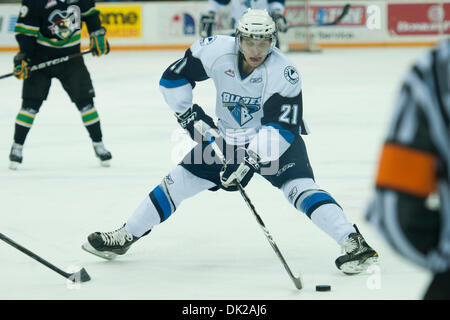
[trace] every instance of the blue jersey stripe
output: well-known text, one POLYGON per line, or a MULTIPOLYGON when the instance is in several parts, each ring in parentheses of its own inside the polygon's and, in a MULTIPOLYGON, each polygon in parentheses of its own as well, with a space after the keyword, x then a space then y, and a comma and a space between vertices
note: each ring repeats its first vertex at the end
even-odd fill
POLYGON ((163 78, 161 78, 160 81, 160 86, 162 86, 166 88, 175 88, 183 86, 189 83, 189 81, 185 78, 183 78, 175 80, 171 80, 163 78))
POLYGON ((278 130, 279 130, 280 135, 290 144, 292 144, 294 140, 295 136, 294 135, 291 131, 284 129, 280 124, 272 122, 268 123, 267 122, 266 126, 270 126, 278 130))

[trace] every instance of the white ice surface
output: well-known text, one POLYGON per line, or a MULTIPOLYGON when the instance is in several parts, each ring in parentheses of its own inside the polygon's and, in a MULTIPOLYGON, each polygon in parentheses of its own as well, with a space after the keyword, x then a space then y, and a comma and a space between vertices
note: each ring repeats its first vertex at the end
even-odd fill
MULTIPOLYGON (((341 249, 334 241, 314 226, 308 218, 291 207, 281 193, 260 177, 255 177, 247 188, 250 197, 294 273, 302 275, 304 290, 296 290, 251 213, 238 193, 206 192, 184 202, 172 217, 134 245, 126 255, 114 261, 104 261, 81 250, 80 246, 92 231, 112 231, 121 226, 141 201, 175 165, 180 155, 178 147, 187 142, 177 135, 178 125, 158 89, 159 78, 166 67, 184 53, 180 51, 154 52, 114 52, 103 58, 86 57, 97 95, 95 102, 101 118, 105 144, 113 154, 112 167, 104 168, 99 166, 78 111, 55 79, 49 97, 37 117, 24 148, 24 162, 17 172, 8 170, 8 156, 13 137, 14 121, 21 104, 21 82, 13 78, 0 80, 0 231, 62 269, 72 266, 85 267, 93 280, 78 287, 67 286, 65 279, 0 240, 0 299, 272 299, 276 300, 307 299, 420 299, 430 279, 427 272, 400 258, 362 217, 371 194, 378 153, 403 73, 426 48, 402 49, 372 49, 328 50, 318 54, 290 53, 290 57, 297 64, 303 78, 305 115, 312 133, 305 140, 318 184, 332 194, 343 207, 349 220, 357 224, 368 242, 380 253, 380 268, 355 276, 345 276, 333 264, 341 249), (325 293, 314 292, 316 284, 330 284, 333 291, 325 293)), ((198 84, 194 92, 194 100, 211 113, 215 99, 212 80, 198 84)), ((10 72, 14 53, 0 53, 0 73, 10 72)))

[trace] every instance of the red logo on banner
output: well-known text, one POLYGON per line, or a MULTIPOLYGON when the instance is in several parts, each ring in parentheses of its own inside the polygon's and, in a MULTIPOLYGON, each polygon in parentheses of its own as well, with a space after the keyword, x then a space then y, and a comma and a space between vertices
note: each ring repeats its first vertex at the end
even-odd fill
POLYGON ((388 29, 391 34, 400 35, 436 35, 442 32, 446 34, 450 34, 450 4, 446 3, 442 5, 437 3, 429 3, 425 4, 388 4, 388 29))

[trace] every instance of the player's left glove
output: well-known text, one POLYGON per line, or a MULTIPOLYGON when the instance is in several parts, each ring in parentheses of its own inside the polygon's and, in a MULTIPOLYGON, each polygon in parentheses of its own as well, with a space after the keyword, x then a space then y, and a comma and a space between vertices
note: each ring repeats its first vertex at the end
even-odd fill
POLYGON ((284 33, 288 31, 288 26, 287 22, 285 18, 282 14, 278 13, 274 13, 272 16, 273 19, 276 25, 277 31, 284 33))
POLYGON ((183 129, 187 130, 191 138, 196 142, 196 138, 202 139, 201 133, 196 133, 194 127, 194 123, 201 120, 214 129, 218 129, 214 122, 212 118, 206 114, 200 106, 196 104, 192 104, 194 105, 183 113, 176 113, 177 120, 180 125, 183 129))
POLYGON ((20 52, 15 55, 15 56, 13 60, 14 66, 14 76, 18 79, 27 79, 29 76, 29 71, 30 73, 29 66, 30 60, 25 52, 20 52))
POLYGON ((92 50, 92 54, 96 56, 100 56, 106 54, 108 54, 110 50, 110 47, 105 35, 107 30, 103 27, 91 33, 90 34, 90 49, 92 50))
POLYGON ((220 177, 222 185, 226 188, 230 188, 230 191, 234 191, 236 186, 239 181, 242 187, 245 187, 253 176, 254 172, 259 170, 260 166, 259 162, 260 160, 259 156, 255 153, 242 147, 235 148, 234 159, 228 161, 223 167, 220 173, 220 177))

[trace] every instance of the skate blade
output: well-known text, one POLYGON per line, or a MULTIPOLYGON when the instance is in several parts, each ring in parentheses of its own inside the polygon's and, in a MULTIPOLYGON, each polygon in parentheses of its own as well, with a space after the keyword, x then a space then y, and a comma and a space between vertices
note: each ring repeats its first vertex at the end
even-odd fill
POLYGON ((9 165, 9 169, 12 170, 17 170, 17 167, 18 169, 20 163, 12 161, 11 161, 9 165))
POLYGON ((88 241, 81 246, 83 250, 90 253, 107 260, 113 260, 115 257, 116 259, 117 254, 114 253, 109 251, 99 251, 92 247, 88 241))
POLYGON ((100 159, 100 165, 103 167, 109 167, 111 166, 110 161, 111 160, 107 160, 101 161, 100 159))
POLYGON ((358 261, 353 261, 345 263, 341 266, 340 270, 346 274, 351 275, 358 274, 363 272, 367 270, 371 265, 379 263, 378 262, 378 256, 375 256, 368 258, 365 262, 361 263, 358 261))

